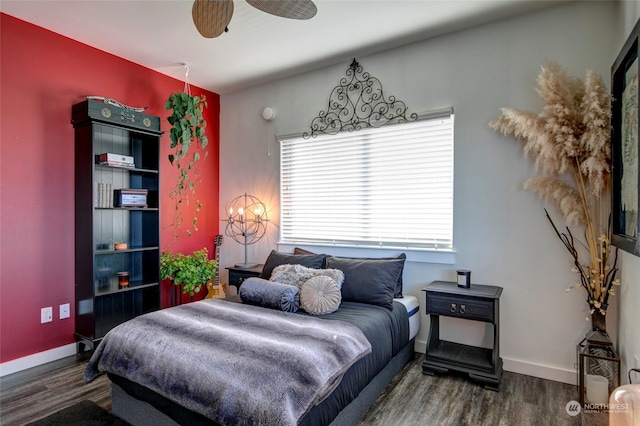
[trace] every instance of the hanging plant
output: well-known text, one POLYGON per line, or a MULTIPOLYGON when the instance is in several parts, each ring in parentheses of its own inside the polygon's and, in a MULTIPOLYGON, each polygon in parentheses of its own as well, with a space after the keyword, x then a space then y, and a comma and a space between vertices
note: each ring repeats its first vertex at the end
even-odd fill
POLYGON ((182 205, 188 205, 192 200, 195 204, 194 216, 191 220, 191 227, 184 231, 190 236, 192 231, 197 231, 197 216, 202 205, 195 195, 196 184, 199 183, 199 173, 198 162, 207 157, 208 153, 204 150, 209 142, 205 134, 206 122, 203 117, 203 109, 207 106, 206 97, 193 96, 189 93, 182 92, 171 94, 165 105, 165 110, 173 110, 172 114, 167 118, 171 126, 170 136, 172 152, 168 156, 169 162, 177 168, 179 172, 175 186, 168 196, 175 201, 174 219, 172 223, 175 239, 183 222, 182 205), (203 159, 200 152, 204 152, 203 159))

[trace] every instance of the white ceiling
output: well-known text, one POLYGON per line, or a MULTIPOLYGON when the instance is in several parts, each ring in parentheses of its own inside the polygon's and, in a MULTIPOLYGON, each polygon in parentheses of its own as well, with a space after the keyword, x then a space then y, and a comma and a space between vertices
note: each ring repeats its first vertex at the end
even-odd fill
POLYGON ((203 38, 194 27, 191 12, 193 0, 83 0, 69 1, 47 0, 0 0, 0 11, 184 81, 185 77, 185 63, 189 65, 188 83, 222 94, 303 72, 342 62, 397 46, 522 13, 557 5, 565 0, 447 0, 315 0, 318 12, 311 20, 301 21, 272 16, 252 7, 243 0, 234 0, 235 10, 227 32, 214 39, 203 38))

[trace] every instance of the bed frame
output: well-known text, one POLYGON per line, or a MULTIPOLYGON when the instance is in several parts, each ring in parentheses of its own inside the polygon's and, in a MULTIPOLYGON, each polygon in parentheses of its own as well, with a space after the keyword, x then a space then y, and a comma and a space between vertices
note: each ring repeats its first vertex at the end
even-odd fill
MULTIPOLYGON (((389 362, 358 395, 350 404, 346 406, 330 424, 330 426, 353 426, 371 406, 379 395, 392 380, 415 355, 414 348, 414 339, 411 339, 405 347, 393 358, 389 362)), ((130 395, 113 381, 111 385, 112 407, 112 413, 133 425, 145 425, 180 426, 174 420, 147 402, 138 399, 130 395)))

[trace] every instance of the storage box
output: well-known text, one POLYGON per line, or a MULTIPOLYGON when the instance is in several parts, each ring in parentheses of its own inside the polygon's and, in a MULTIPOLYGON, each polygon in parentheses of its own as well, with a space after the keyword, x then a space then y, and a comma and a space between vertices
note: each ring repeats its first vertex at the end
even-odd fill
POLYGON ((134 157, 120 154, 108 153, 102 153, 104 154, 99 154, 97 160, 99 164, 113 166, 128 167, 135 168, 134 157))
POLYGON ((148 190, 144 189, 119 189, 114 191, 114 207, 148 207, 147 198, 148 190))

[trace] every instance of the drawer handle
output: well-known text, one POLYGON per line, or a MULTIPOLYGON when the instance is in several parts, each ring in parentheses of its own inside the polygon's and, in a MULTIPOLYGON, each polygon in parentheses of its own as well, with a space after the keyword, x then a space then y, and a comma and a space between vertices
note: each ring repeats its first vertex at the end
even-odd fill
POLYGON ((466 306, 464 305, 460 305, 459 313, 460 312, 462 314, 464 314, 466 309, 466 306))
POLYGON ((450 312, 456 312, 456 304, 452 303, 451 302, 450 308, 450 312))

